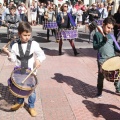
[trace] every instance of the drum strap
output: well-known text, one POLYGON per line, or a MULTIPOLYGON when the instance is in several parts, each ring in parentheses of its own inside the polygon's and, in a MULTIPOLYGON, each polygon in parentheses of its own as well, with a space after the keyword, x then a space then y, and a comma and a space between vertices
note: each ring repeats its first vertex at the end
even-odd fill
POLYGON ((24 55, 23 50, 21 46, 21 42, 18 43, 19 53, 21 55, 16 57, 21 61, 21 65, 22 71, 20 72, 25 73, 25 69, 29 68, 28 67, 28 61, 32 56, 33 58, 33 54, 29 55, 30 54, 30 50, 32 41, 30 40, 29 39, 27 46, 27 48, 25 53, 24 55))
POLYGON ((117 47, 120 52, 120 47, 117 41, 116 42, 116 37, 115 39, 114 35, 110 34, 110 35, 112 38, 112 39, 117 47))

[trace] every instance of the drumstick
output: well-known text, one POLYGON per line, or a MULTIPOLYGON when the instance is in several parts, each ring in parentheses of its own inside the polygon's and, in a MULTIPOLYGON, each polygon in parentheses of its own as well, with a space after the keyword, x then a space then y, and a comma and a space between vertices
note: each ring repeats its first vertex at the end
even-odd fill
POLYGON ((24 84, 24 83, 30 76, 37 68, 37 65, 29 74, 21 83, 24 84))
POLYGON ((6 47, 10 46, 8 45, 15 39, 12 39, 4 46, 6 47))
POLYGON ((105 37, 105 34, 103 32, 102 27, 98 26, 97 27, 98 31, 105 37))

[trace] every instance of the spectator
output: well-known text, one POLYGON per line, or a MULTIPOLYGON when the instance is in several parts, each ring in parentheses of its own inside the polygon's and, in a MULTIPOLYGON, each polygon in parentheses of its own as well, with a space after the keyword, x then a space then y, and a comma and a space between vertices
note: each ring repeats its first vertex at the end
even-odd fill
MULTIPOLYGON (((10 10, 9 12, 10 7, 14 6, 14 2, 12 1, 11 1, 8 6, 8 9, 7 7, 2 15, 2 21, 4 21, 4 17, 5 18, 7 14, 10 14, 10 10)), ((15 13, 15 14, 19 15, 19 13, 17 9, 15 13)))
POLYGON ((42 25, 44 17, 44 13, 45 11, 42 5, 42 4, 38 7, 39 19, 39 25, 42 25))
POLYGON ((112 6, 110 5, 107 6, 108 16, 111 16, 112 6))
POLYGON ((1 21, 2 17, 2 13, 3 14, 5 10, 1 3, 0 4, 0 28, 2 24, 2 19, 1 21))
POLYGON ((32 5, 30 7, 31 17, 31 21, 32 27, 34 25, 35 27, 36 23, 36 16, 37 8, 35 6, 35 2, 32 2, 32 5))
POLYGON ((120 27, 120 4, 117 11, 118 12, 113 15, 115 16, 113 16, 116 21, 116 23, 114 27, 114 35, 116 38, 117 40, 118 36, 116 35, 118 35, 120 27))
POLYGON ((72 16, 74 20, 75 23, 78 23, 76 21, 77 9, 75 8, 75 4, 72 8, 72 16))
POLYGON ((68 4, 68 12, 71 13, 72 13, 72 6, 70 1, 68 4))
POLYGON ((6 3, 7 2, 3 3, 3 8, 6 9, 7 7, 6 3))
POLYGON ((22 21, 25 21, 25 15, 27 11, 27 10, 23 2, 22 1, 19 7, 18 8, 18 12, 19 10, 20 17, 22 21))
POLYGON ((100 3, 100 6, 99 11, 101 15, 100 18, 103 19, 107 18, 108 16, 108 12, 106 8, 105 8, 103 3, 100 3))
POLYGON ((85 25, 85 23, 88 23, 88 12, 87 11, 88 9, 86 5, 82 15, 82 24, 85 25))
POLYGON ((58 14, 60 12, 61 4, 58 4, 58 14))
POLYGON ((80 26, 82 22, 82 16, 83 12, 80 7, 77 12, 77 24, 80 28, 80 26))
POLYGON ((92 8, 88 10, 89 20, 91 22, 95 21, 93 20, 98 20, 100 17, 100 13, 96 8, 96 4, 94 2, 92 5, 92 8))
POLYGON ((75 7, 78 11, 79 8, 79 6, 78 2, 76 2, 75 7))

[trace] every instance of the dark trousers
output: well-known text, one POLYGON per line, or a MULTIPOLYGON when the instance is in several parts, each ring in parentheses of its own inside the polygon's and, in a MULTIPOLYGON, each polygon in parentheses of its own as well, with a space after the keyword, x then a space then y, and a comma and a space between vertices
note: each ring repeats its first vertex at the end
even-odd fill
POLYGON ((20 17, 22 21, 25 21, 25 14, 20 14, 20 17))
POLYGON ((39 15, 39 24, 42 24, 43 22, 44 16, 43 15, 39 15))
MULTIPOLYGON (((74 42, 73 40, 69 40, 71 46, 73 50, 75 56, 77 53, 77 51, 75 47, 74 42)), ((59 42, 59 54, 63 53, 62 52, 62 43, 63 45, 62 38, 59 42)))
MULTIPOLYGON (((103 76, 102 70, 102 66, 98 61, 98 73, 97 86, 98 94, 102 94, 103 88, 104 74, 103 76)), ((114 84, 116 91, 120 92, 120 81, 116 80, 115 80, 114 84)))
MULTIPOLYGON (((50 31, 51 30, 47 29, 47 39, 49 42, 49 38, 50 34, 49 35, 50 31)), ((54 29, 51 31, 54 33, 55 37, 56 40, 56 30, 54 29)))
POLYGON ((104 77, 102 72, 102 68, 100 63, 98 61, 98 74, 97 85, 98 93, 101 94, 102 94, 103 87, 103 83, 104 77))

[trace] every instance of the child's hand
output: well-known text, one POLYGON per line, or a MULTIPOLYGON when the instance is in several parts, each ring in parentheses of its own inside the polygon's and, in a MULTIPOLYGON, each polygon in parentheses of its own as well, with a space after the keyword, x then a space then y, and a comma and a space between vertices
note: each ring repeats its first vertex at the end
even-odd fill
POLYGON ((39 68, 40 66, 40 62, 37 58, 35 61, 35 67, 39 68))
POLYGON ((8 54, 9 52, 8 48, 5 46, 2 48, 3 51, 8 54))

